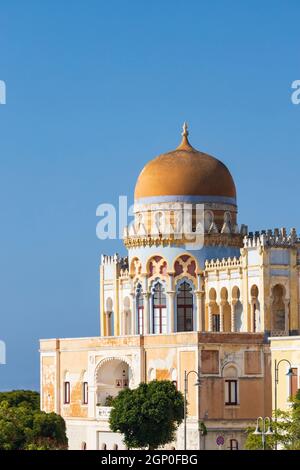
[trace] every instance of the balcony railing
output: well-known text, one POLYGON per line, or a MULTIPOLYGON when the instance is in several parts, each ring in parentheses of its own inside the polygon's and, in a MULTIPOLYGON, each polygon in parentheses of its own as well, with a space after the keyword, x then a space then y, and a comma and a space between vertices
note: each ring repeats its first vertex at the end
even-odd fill
POLYGON ((96 419, 99 420, 108 420, 110 415, 111 409, 111 407, 105 406, 101 406, 97 405, 96 408, 96 419))

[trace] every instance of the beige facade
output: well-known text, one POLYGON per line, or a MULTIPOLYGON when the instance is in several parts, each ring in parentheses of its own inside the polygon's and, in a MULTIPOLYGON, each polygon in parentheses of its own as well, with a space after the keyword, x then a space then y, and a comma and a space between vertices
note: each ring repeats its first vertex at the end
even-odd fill
POLYGON ((273 409, 275 409, 275 368, 277 368, 277 408, 281 410, 288 410, 291 404, 290 400, 295 394, 300 387, 300 336, 291 336, 287 337, 280 337, 270 338, 271 344, 272 370, 273 397, 273 409), (293 376, 287 375, 291 369, 293 376))
MULTIPOLYGON (((270 355, 262 334, 244 334, 242 338, 240 334, 232 333, 205 333, 189 332, 165 335, 133 336, 118 337, 48 340, 41 340, 41 369, 42 384, 41 407, 48 412, 54 411, 66 418, 71 447, 79 449, 86 443, 89 448, 101 448, 105 444, 112 449, 115 444, 122 449, 122 442, 119 436, 109 432, 108 419, 110 408, 106 406, 106 396, 115 396, 123 386, 136 387, 141 381, 160 380, 165 379, 174 381, 181 391, 184 386, 184 371, 201 370, 201 389, 194 386, 195 378, 192 374, 189 379, 188 396, 188 442, 190 448, 217 448, 216 441, 217 436, 223 435, 225 439, 225 447, 230 447, 230 440, 236 440, 242 448, 245 428, 260 413, 270 413, 270 355), (229 380, 237 381, 237 403, 233 405, 228 404, 226 384, 229 380), (70 382, 70 403, 65 404, 64 387, 65 382, 70 382), (207 436, 201 437, 198 428, 199 420, 204 422, 208 430, 207 436), (88 382, 88 404, 83 403, 84 380, 88 382)), ((179 449, 183 447, 182 427, 178 433, 177 442, 172 445, 179 449)))
MULTIPOLYGON (((56 411, 66 419, 71 449, 123 448, 122 437, 111 433, 108 426, 109 400, 124 387, 136 387, 142 381, 169 379, 183 392, 185 371, 195 371, 201 376, 201 388, 193 387, 195 374, 190 375, 188 393, 188 449, 218 449, 217 438, 224 437, 223 449, 243 449, 246 427, 258 417, 272 415, 271 353, 268 339, 271 335, 277 345, 299 334, 300 288, 300 241, 294 228, 288 234, 285 229, 250 233, 245 225, 238 226, 236 192, 233 180, 227 168, 213 157, 197 151, 189 144, 185 126, 181 145, 173 152, 161 155, 147 165, 138 180, 134 210, 134 221, 124 230, 124 243, 129 256, 102 256, 100 266, 100 336, 95 338, 41 340, 41 407, 46 411, 56 411), (187 203, 189 207, 190 233, 181 233, 187 203), (203 421, 208 431, 206 436, 199 434, 199 425, 203 421)), ((171 447, 183 449, 183 431, 181 426, 171 447)))

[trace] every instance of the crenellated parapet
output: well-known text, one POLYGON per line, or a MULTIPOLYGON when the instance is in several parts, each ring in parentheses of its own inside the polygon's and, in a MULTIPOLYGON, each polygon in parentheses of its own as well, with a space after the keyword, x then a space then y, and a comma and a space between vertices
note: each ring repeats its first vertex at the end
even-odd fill
POLYGON ((103 275, 106 280, 112 280, 118 278, 124 279, 129 277, 129 272, 128 257, 121 257, 117 252, 115 254, 111 256, 105 255, 101 255, 100 265, 101 271, 103 275))
POLYGON ((242 258, 233 257, 233 258, 214 259, 209 261, 206 261, 205 266, 205 270, 209 271, 210 270, 216 270, 224 268, 241 268, 242 266, 242 258))
POLYGON ((288 233, 285 227, 280 229, 276 228, 273 230, 265 230, 253 232, 249 232, 248 236, 244 237, 244 248, 267 247, 297 247, 300 243, 300 239, 297 233, 295 228, 292 228, 289 233, 288 233))
POLYGON ((129 271, 126 267, 125 269, 121 269, 120 272, 120 279, 126 279, 126 281, 129 277, 129 271))
POLYGON ((116 253, 115 254, 110 256, 108 255, 101 255, 101 259, 100 264, 104 266, 110 266, 117 265, 121 270, 125 270, 128 269, 128 256, 124 257, 119 256, 119 255, 120 254, 116 253))

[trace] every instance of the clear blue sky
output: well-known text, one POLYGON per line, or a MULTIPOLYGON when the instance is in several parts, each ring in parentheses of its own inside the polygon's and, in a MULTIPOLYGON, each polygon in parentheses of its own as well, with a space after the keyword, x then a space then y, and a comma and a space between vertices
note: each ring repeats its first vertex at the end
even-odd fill
POLYGON ((300 78, 300 5, 298 0, 243 1, 155 0, 25 1, 8 0, 0 4, 0 78, 7 84, 7 105, 0 105, 0 202, 1 212, 0 249, 1 256, 0 283, 0 338, 7 343, 7 365, 0 367, 0 389, 39 387, 38 339, 50 337, 95 336, 99 333, 98 266, 101 253, 124 252, 120 241, 99 242, 95 234, 97 205, 102 202, 116 202, 119 194, 132 196, 136 179, 145 162, 157 154, 174 148, 179 143, 182 121, 189 121, 191 142, 197 148, 217 156, 227 164, 235 179, 238 191, 239 221, 254 229, 295 226, 300 230, 299 195, 300 106, 291 104, 291 82, 300 78))

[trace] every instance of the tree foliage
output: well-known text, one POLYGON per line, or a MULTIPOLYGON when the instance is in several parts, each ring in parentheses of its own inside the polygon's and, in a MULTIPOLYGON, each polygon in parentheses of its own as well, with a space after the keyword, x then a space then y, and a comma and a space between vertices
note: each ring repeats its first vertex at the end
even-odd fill
MULTIPOLYGON (((247 435, 247 437, 245 445, 245 449, 248 450, 263 450, 262 437, 261 435, 255 435, 252 433, 256 430, 255 429, 254 427, 250 427, 246 429, 247 435)), ((273 450, 275 447, 275 436, 266 436, 266 439, 265 450, 273 450)))
POLYGON ((286 411, 278 411, 277 418, 277 423, 279 437, 278 441, 281 447, 286 450, 300 450, 300 390, 298 390, 295 396, 291 400, 291 406, 290 410, 286 411))
POLYGON ((46 413, 39 410, 39 394, 36 392, 20 390, 21 391, 3 392, 0 393, 0 450, 38 450, 67 449, 67 442, 65 422, 62 417, 54 413, 46 413))
POLYGON ((172 382, 168 381, 159 381, 155 380, 147 384, 142 382, 137 389, 126 389, 120 392, 117 397, 113 400, 109 423, 110 427, 113 432, 121 432, 124 436, 124 441, 128 448, 146 448, 155 449, 174 440, 177 427, 182 422, 184 414, 184 399, 182 393, 178 391, 172 382))
MULTIPOLYGON (((295 396, 291 400, 291 406, 289 410, 285 411, 278 410, 276 416, 277 420, 272 423, 273 436, 266 436, 266 449, 270 450, 275 448, 276 440, 278 448, 285 450, 300 450, 300 390, 298 390, 295 396)), ((250 428, 246 431, 248 435, 245 446, 246 449, 253 450, 262 449, 262 440, 260 435, 253 435, 254 428, 250 428)))
POLYGON ((40 395, 38 392, 29 390, 13 390, 6 392, 0 392, 0 402, 4 401, 8 402, 9 406, 15 407, 21 405, 28 405, 33 409, 40 410, 40 395))

